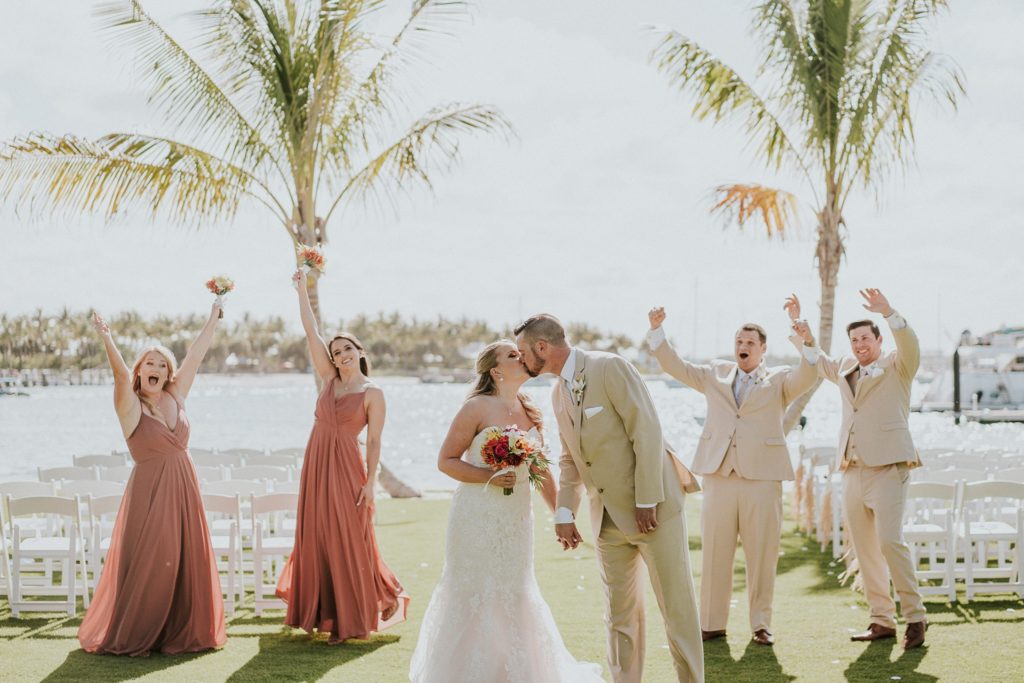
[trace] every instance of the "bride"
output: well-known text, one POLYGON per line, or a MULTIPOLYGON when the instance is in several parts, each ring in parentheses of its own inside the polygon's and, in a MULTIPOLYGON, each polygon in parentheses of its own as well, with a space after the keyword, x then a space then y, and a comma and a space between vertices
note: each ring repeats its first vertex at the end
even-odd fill
MULTIPOLYGON (((454 419, 439 454, 438 468, 459 483, 452 498, 446 541, 445 563, 440 581, 427 606, 410 669, 410 680, 416 683, 518 683, 601 682, 600 665, 576 661, 566 648, 549 609, 539 590, 533 570, 533 515, 527 466, 499 475, 484 464, 480 454, 487 428, 515 425, 541 442, 542 417, 538 408, 518 389, 529 378, 514 342, 502 340, 483 348, 476 361, 477 383, 454 419), (512 495, 503 495, 504 488, 513 488, 512 495)), ((557 489, 552 476, 545 472, 541 493, 548 506, 554 510, 557 489)))

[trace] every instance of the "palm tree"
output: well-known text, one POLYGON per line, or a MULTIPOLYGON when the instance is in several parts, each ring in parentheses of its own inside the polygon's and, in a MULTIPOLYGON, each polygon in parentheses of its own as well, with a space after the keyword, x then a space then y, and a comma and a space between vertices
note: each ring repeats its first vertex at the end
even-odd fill
MULTIPOLYGON (((150 91, 150 102, 163 111, 168 128, 160 134, 113 132, 96 139, 35 133, 9 141, 0 152, 0 197, 44 213, 91 212, 111 219, 126 209, 141 207, 180 224, 195 225, 234 217, 244 201, 263 207, 287 232, 295 246, 326 244, 329 225, 344 207, 365 200, 392 200, 415 184, 430 186, 432 173, 459 159, 459 138, 472 133, 511 133, 511 125, 496 108, 472 104, 448 104, 426 111, 407 126, 398 123, 406 112, 398 78, 406 68, 424 59, 424 48, 433 34, 449 31, 466 13, 465 3, 457 0, 414 0, 409 16, 397 34, 384 41, 366 27, 384 0, 218 0, 210 10, 199 13, 201 54, 191 54, 145 10, 140 0, 122 0, 101 6, 100 18, 119 44, 135 48, 138 69, 150 91)), ((315 314, 320 321, 316 276, 308 281, 315 314)))
MULTIPOLYGON (((926 25, 949 4, 946 0, 762 0, 754 11, 752 32, 764 42, 758 76, 770 77, 767 93, 760 90, 698 44, 673 30, 662 32, 651 58, 674 86, 696 98, 693 114, 698 120, 739 120, 768 168, 795 170, 809 192, 817 219, 817 244, 814 256, 821 283, 819 344, 827 352, 831 347, 836 287, 847 231, 843 210, 854 189, 872 188, 877 196, 890 172, 903 170, 911 158, 914 142, 913 114, 922 95, 929 95, 954 107, 964 90, 963 75, 955 65, 926 48, 926 25)), ((769 236, 782 238, 795 221, 795 194, 760 184, 734 184, 717 187, 713 210, 743 226, 750 220, 762 220, 769 236)), ((793 425, 813 394, 812 390, 791 406, 786 418, 787 429, 793 425)))

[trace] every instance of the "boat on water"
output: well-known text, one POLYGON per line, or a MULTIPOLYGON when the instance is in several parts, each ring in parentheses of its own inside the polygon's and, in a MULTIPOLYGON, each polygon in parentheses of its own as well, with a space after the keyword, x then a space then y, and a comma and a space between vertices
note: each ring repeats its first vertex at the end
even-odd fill
POLYGON ((979 336, 972 335, 968 329, 964 331, 949 368, 937 374, 916 409, 922 412, 953 411, 958 418, 962 414, 968 418, 982 422, 1024 421, 1024 327, 1005 327, 979 336))

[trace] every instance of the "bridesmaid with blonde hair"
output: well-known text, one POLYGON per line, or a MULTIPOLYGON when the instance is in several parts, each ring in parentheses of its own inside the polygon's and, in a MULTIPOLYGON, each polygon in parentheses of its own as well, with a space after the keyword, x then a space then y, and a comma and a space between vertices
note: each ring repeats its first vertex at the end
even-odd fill
POLYGON ((183 407, 200 365, 210 345, 221 308, 215 303, 206 323, 178 369, 172 352, 161 345, 145 348, 129 370, 101 316, 94 314, 94 323, 100 335, 113 373, 115 409, 135 464, 119 508, 106 561, 94 598, 79 630, 78 639, 86 652, 138 656, 155 651, 172 654, 220 648, 226 640, 223 602, 217 566, 204 513, 197 476, 188 451, 190 427, 183 407))
POLYGON ((363 346, 353 334, 338 334, 327 344, 318 332, 308 295, 305 273, 297 271, 292 278, 299 295, 300 314, 314 368, 324 384, 316 404, 314 425, 307 445, 302 468, 294 549, 278 581, 277 595, 288 603, 286 625, 329 634, 328 644, 337 644, 349 638, 367 639, 370 634, 405 620, 409 597, 380 556, 373 527, 374 492, 385 414, 384 392, 369 380, 370 365, 363 346), (365 460, 357 439, 365 428, 367 433, 365 460))

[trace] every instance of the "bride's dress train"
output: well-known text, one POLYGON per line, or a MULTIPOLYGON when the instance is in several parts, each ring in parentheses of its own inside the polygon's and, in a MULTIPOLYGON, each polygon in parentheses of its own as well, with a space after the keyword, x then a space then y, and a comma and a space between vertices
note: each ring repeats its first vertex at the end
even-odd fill
MULTIPOLYGON (((425 611, 418 642, 410 664, 410 680, 416 683, 586 683, 602 681, 600 665, 576 661, 565 646, 549 608, 541 595, 534 573, 532 498, 524 465, 512 495, 505 496, 499 487, 460 483, 453 496, 448 524, 444 571, 425 611)), ((484 466, 479 454, 486 429, 473 440, 464 459, 473 465, 484 466)))

